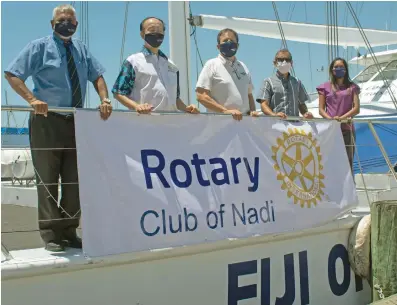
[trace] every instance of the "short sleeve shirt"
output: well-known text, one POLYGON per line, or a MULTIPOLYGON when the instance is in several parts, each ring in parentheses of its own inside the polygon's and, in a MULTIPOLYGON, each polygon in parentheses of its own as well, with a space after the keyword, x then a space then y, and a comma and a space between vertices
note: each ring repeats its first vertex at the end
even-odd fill
POLYGON ((179 82, 179 71, 175 64, 160 50, 158 54, 154 54, 144 46, 142 51, 138 53, 130 55, 123 63, 119 74, 111 92, 127 96, 137 103, 147 103, 153 105, 154 111, 158 110, 163 111, 177 111, 176 102, 180 95, 179 82))
MULTIPOLYGON (((4 72, 9 72, 24 81, 31 76, 34 84, 33 93, 36 98, 45 102, 51 107, 72 107, 72 87, 68 71, 66 49, 62 40, 54 34, 38 39, 31 42, 22 50, 10 64, 4 72)), ((104 68, 93 55, 89 52, 87 47, 79 40, 72 38, 70 48, 76 68, 80 84, 82 99, 81 103, 83 106, 85 98, 87 85, 88 81, 93 82, 105 72, 104 68)))
MULTIPOLYGON (((348 112, 353 108, 354 96, 355 92, 358 96, 360 93, 360 88, 355 84, 351 84, 348 88, 344 86, 339 86, 337 89, 333 90, 330 81, 322 84, 316 88, 318 93, 325 96, 325 101, 326 113, 332 117, 337 116, 342 116, 348 112)), ((351 129, 350 125, 342 123, 342 129, 346 130, 351 129)))
POLYGON ((204 66, 197 81, 196 88, 202 88, 210 91, 210 96, 218 103, 229 109, 237 109, 244 113, 250 110, 248 95, 252 93, 253 89, 251 75, 248 69, 244 63, 236 59, 233 62, 220 55, 218 57, 208 60, 204 66))
POLYGON ((310 99, 301 81, 291 75, 287 78, 284 78, 278 71, 276 74, 264 80, 261 87, 258 95, 256 101, 260 103, 265 100, 268 101, 270 107, 274 113, 280 112, 284 113, 288 116, 299 116, 299 105, 304 103, 310 99))

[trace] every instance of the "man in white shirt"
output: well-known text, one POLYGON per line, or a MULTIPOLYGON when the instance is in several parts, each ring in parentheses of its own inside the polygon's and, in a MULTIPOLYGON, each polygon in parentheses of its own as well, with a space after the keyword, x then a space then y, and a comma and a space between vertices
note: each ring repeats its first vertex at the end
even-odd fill
POLYGON ((147 114, 153 111, 175 111, 179 110, 191 113, 199 113, 198 108, 194 105, 186 106, 179 96, 179 73, 178 69, 159 48, 163 41, 165 28, 163 21, 155 17, 148 17, 143 20, 140 25, 140 33, 145 42, 144 46, 141 52, 130 55, 123 63, 121 70, 112 90, 115 99, 128 108, 142 114, 147 114))
POLYGON ((196 84, 196 93, 197 99, 203 106, 212 111, 232 115, 234 119, 241 120, 243 114, 249 114, 254 117, 260 115, 255 110, 255 101, 252 93, 253 87, 250 72, 244 63, 238 60, 235 55, 238 49, 239 43, 238 35, 234 30, 226 28, 220 31, 217 37, 218 47, 220 54, 216 57, 206 62, 196 84))

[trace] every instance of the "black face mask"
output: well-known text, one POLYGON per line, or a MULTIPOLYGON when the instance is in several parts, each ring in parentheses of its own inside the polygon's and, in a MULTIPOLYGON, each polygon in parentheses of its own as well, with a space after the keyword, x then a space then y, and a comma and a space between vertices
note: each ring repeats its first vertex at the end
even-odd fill
POLYGON ((68 37, 72 36, 75 32, 77 27, 77 25, 75 25, 68 20, 64 20, 66 21, 59 22, 55 24, 54 31, 60 35, 64 37, 68 37))
POLYGON ((227 41, 227 42, 220 44, 220 50, 221 54, 228 58, 233 57, 236 53, 238 48, 238 44, 235 42, 231 41, 227 41))
POLYGON ((162 43, 164 39, 164 34, 156 33, 147 33, 149 34, 145 34, 144 39, 150 46, 154 48, 158 48, 162 43))

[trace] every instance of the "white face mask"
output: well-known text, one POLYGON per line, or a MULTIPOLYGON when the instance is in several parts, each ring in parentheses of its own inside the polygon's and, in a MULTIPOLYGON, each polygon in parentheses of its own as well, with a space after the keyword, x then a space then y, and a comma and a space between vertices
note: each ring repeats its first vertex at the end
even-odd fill
POLYGON ((282 61, 284 62, 277 62, 277 69, 278 69, 280 73, 285 74, 289 72, 292 66, 290 62, 282 61))

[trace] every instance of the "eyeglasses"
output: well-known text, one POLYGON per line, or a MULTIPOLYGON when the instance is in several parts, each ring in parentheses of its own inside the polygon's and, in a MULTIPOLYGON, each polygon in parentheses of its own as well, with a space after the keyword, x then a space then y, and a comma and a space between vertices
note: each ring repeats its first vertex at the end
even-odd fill
POLYGON ((60 18, 62 19, 58 19, 57 22, 62 23, 66 21, 72 23, 73 21, 73 19, 69 18, 60 18))
POLYGON ((293 60, 290 58, 276 58, 277 63, 278 62, 282 62, 287 61, 285 62, 290 62, 293 60))

